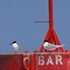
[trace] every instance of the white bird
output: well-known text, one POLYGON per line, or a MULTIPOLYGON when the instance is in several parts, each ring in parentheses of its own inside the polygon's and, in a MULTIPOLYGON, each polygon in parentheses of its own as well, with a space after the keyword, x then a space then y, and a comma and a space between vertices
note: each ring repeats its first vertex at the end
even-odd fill
POLYGON ((44 48, 47 50, 55 50, 55 49, 63 46, 65 45, 57 45, 50 43, 46 41, 43 43, 44 48))
POLYGON ((17 43, 17 41, 13 41, 13 42, 9 44, 13 46, 12 47, 15 53, 18 53, 21 49, 17 43))

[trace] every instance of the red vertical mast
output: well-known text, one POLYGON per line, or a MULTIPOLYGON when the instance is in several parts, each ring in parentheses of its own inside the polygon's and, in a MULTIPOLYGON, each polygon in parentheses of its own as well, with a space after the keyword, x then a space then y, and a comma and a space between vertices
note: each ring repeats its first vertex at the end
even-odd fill
MULTIPOLYGON (((47 34, 44 40, 47 40, 53 44, 61 45, 59 44, 61 44, 59 39, 54 29, 54 25, 53 22, 54 24, 53 17, 53 0, 48 0, 49 6, 49 29, 47 34)), ((55 51, 59 51, 58 50, 62 52, 63 50, 64 52, 63 47, 60 48, 55 50, 55 51)), ((40 50, 40 51, 44 51, 43 43, 40 50)))
POLYGON ((53 28, 53 0, 49 0, 48 3, 49 1, 49 27, 52 28, 53 28))

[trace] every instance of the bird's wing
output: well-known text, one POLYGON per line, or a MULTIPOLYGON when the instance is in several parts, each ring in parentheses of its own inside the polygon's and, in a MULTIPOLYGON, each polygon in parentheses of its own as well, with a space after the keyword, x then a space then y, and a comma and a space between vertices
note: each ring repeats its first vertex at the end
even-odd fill
POLYGON ((44 48, 48 50, 55 50, 56 48, 56 46, 54 44, 48 43, 49 44, 44 47, 44 48))
POLYGON ((55 50, 55 49, 63 46, 65 45, 56 45, 49 43, 45 48, 45 49, 50 50, 55 50))
POLYGON ((55 47, 47 47, 44 49, 51 50, 55 50, 57 48, 55 47))

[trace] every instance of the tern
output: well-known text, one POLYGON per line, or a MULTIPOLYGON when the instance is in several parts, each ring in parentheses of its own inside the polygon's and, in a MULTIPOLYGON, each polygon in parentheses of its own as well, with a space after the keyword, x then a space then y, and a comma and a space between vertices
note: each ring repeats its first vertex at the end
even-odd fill
POLYGON ((11 43, 10 44, 12 47, 15 53, 18 53, 21 49, 19 45, 18 46, 17 41, 14 41, 11 43))
POLYGON ((51 43, 46 40, 47 41, 44 41, 43 45, 45 49, 50 50, 55 50, 55 49, 63 46, 65 45, 56 45, 51 43))

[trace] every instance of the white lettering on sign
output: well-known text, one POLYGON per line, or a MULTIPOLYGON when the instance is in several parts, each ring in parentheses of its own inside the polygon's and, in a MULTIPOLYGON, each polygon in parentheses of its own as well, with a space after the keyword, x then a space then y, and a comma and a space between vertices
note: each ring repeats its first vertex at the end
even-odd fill
POLYGON ((61 64, 59 65, 63 65, 62 58, 62 56, 60 55, 56 55, 53 57, 49 55, 46 59, 45 56, 41 55, 42 56, 38 56, 38 65, 46 65, 44 64, 49 65, 49 64, 54 65, 54 64, 58 65, 61 64), (53 60, 54 57, 55 60, 53 60))
POLYGON ((54 65, 51 55, 50 57, 49 55, 46 65, 50 65, 48 64, 54 65))
POLYGON ((62 60, 62 56, 61 55, 57 55, 56 58, 56 64, 57 66, 60 62, 61 65, 63 65, 62 60))
POLYGON ((39 56, 38 65, 44 65, 45 64, 44 57, 45 56, 39 56))

